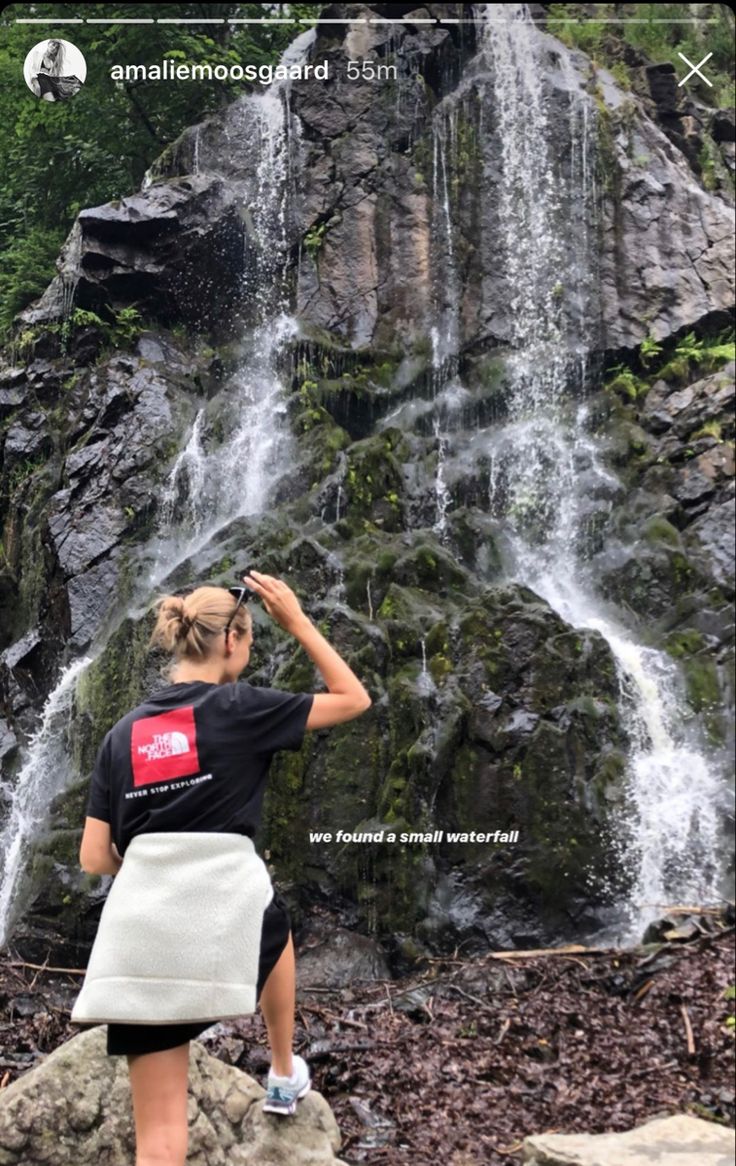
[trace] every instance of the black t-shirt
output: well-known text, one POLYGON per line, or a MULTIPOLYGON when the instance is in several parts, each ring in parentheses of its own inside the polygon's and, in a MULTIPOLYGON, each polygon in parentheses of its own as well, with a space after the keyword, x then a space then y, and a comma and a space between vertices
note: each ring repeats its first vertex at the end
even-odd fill
POLYGON ((110 823, 112 838, 121 856, 133 837, 141 833, 187 831, 242 833, 254 838, 259 825, 263 797, 272 754, 281 749, 299 750, 314 694, 255 687, 246 682, 219 684, 195 681, 171 685, 157 692, 117 722, 107 734, 99 750, 92 776, 87 815, 110 823))

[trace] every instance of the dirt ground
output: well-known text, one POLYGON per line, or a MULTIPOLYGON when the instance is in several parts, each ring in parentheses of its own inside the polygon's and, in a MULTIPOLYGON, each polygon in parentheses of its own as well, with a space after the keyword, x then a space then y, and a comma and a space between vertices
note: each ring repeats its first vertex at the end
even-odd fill
MULTIPOLYGON (((491 953, 471 959, 437 958, 406 980, 354 983, 349 990, 299 989, 294 1047, 310 1064, 314 1084, 333 1108, 342 1136, 340 1155, 349 1164, 432 1166, 508 1166, 521 1161, 522 1138, 531 1133, 624 1131, 654 1116, 683 1111, 733 1127, 736 1119, 734 1088, 734 981, 736 977, 733 920, 701 914, 692 936, 628 950, 563 948, 552 954, 491 953)), ((0 1089, 77 1031, 67 1020, 81 977, 29 966, 7 952, 0 962, 0 1089)), ((214 1027, 204 1042, 211 1052, 263 1081, 268 1065, 265 1024, 260 1013, 214 1027)))

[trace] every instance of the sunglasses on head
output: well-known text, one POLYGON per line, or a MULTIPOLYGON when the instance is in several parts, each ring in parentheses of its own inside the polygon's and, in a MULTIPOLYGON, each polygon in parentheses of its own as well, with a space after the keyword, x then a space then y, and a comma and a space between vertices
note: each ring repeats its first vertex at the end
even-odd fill
MULTIPOLYGON (((238 599, 236 605, 223 630, 226 636, 230 628, 234 618, 241 605, 247 603, 251 595, 256 595, 254 591, 243 584, 239 586, 228 587, 229 593, 238 599)), ((250 573, 250 568, 238 573, 238 578, 242 578, 250 573)))

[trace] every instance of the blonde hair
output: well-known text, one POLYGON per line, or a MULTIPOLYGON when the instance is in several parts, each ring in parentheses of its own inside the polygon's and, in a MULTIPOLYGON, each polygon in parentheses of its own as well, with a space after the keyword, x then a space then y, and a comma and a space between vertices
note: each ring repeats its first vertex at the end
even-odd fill
MULTIPOLYGON (((201 586, 186 596, 164 596, 157 601, 157 619, 150 641, 150 647, 160 647, 180 659, 185 658, 200 661, 209 655, 216 635, 222 632, 236 608, 237 599, 223 587, 211 586, 201 586)), ((250 614, 245 604, 240 605, 230 627, 241 635, 252 627, 250 614)))

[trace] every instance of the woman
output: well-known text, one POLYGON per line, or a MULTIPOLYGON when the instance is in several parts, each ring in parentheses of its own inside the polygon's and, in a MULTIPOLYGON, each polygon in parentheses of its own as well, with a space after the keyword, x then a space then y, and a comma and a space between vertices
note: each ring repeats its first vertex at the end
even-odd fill
MULTIPOLYGON (((126 850, 165 844, 179 832, 187 844, 234 840, 252 849, 270 758, 278 748, 299 749, 305 732, 357 718, 372 702, 358 678, 305 615, 294 592, 280 579, 254 571, 243 576, 246 588, 199 587, 185 598, 169 597, 161 601, 152 642, 175 653, 169 686, 155 693, 115 725, 103 741, 94 770, 80 854, 81 867, 90 874, 117 874, 100 921, 97 946, 106 910, 125 876, 126 850), (302 645, 320 671, 330 692, 322 694, 295 694, 255 687, 237 679, 248 663, 253 638, 251 617, 245 604, 251 591, 260 596, 268 613, 302 645)), ((136 1132, 137 1166, 184 1166, 188 1146, 187 1103, 189 1041, 216 1020, 198 1008, 185 1014, 200 1023, 172 1024, 182 1013, 169 1005, 158 1006, 161 1023, 108 1023, 108 1053, 128 1056, 136 1132)), ((265 1111, 291 1115, 311 1085, 304 1059, 292 1053, 295 1001, 295 962, 288 910, 276 891, 263 914, 256 995, 265 1017, 272 1057, 265 1111)), ((183 984, 190 984, 189 960, 196 965, 198 952, 183 950, 183 984)), ((144 929, 158 923, 145 917, 145 893, 135 906, 144 929)), ((179 872, 189 878, 189 849, 179 872)), ((128 953, 110 954, 109 944, 105 956, 125 962, 128 953)), ((117 992, 109 1015, 127 1015, 116 1010, 117 992)), ((217 941, 227 948, 229 936, 221 933, 217 941)), ((197 910, 196 895, 183 908, 197 910)), ((166 965, 167 950, 153 954, 166 965)), ((236 896, 244 879, 230 885, 236 896)), ((85 1019, 100 1019, 93 1008, 85 1019)))
POLYGON ((34 92, 43 100, 53 102, 59 100, 65 100, 77 93, 82 85, 82 81, 74 75, 65 76, 64 72, 66 67, 64 46, 60 40, 48 40, 37 75, 33 78, 32 87, 34 92))

